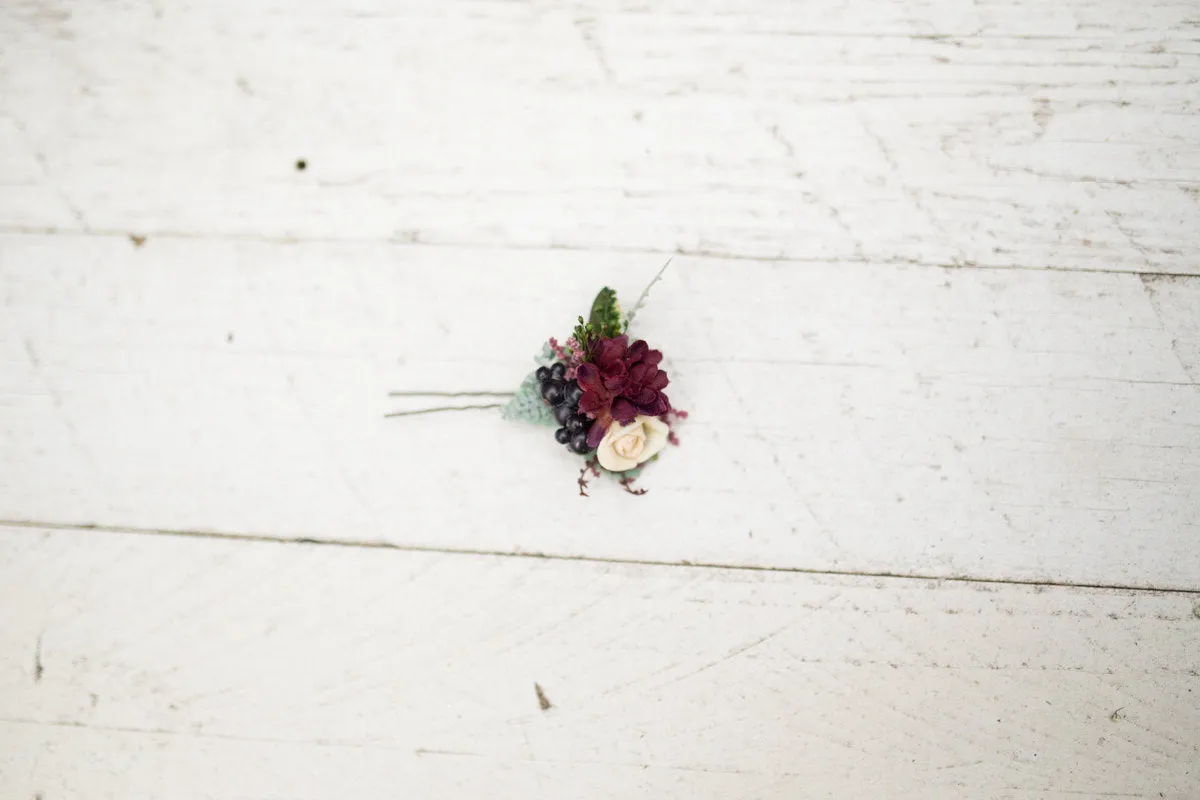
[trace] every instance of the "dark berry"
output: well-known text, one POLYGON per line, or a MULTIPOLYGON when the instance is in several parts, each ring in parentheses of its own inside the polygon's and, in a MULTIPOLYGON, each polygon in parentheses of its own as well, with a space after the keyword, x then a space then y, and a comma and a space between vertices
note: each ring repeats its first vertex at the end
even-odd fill
POLYGON ((537 369, 535 374, 539 383, 544 383, 550 378, 551 372, 548 367, 542 366, 537 369))
POLYGON ((541 390, 542 397, 551 405, 557 405, 562 402, 564 391, 562 384, 559 382, 551 380, 543 384, 541 390))
POLYGON ((575 410, 564 402, 554 408, 553 413, 554 419, 561 425, 567 425, 570 419, 574 416, 575 410))
POLYGON ((572 381, 566 385, 565 398, 567 403, 573 406, 577 406, 583 394, 583 390, 576 381, 572 381))
POLYGON ((567 444, 570 439, 570 434, 566 427, 556 429, 555 437, 559 444, 567 444))
POLYGON ((557 380, 561 380, 565 377, 566 367, 562 362, 555 362, 550 368, 550 376, 557 380))
POLYGON ((572 451, 578 454, 587 454, 591 449, 587 443, 587 434, 582 431, 571 436, 569 446, 572 451))
POLYGON ((588 430, 592 421, 583 415, 574 415, 565 423, 567 428, 572 434, 588 430))

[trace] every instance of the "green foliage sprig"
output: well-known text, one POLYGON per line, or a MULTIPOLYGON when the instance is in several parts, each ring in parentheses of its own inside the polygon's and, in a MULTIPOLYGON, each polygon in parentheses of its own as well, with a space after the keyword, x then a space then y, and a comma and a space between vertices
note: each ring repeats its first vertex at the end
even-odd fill
POLYGON ((580 354, 585 360, 593 344, 599 340, 615 337, 624 333, 626 325, 615 291, 607 287, 603 287, 594 300, 587 320, 580 316, 572 335, 579 344, 580 354))

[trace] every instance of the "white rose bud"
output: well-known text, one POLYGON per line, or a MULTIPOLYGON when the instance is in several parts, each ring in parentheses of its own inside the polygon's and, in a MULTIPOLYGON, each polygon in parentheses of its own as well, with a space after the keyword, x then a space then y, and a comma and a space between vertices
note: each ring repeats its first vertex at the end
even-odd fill
POLYGON ((629 470, 650 459, 664 448, 667 443, 670 430, 668 425, 657 417, 647 416, 638 416, 628 425, 622 426, 613 421, 597 449, 597 458, 602 467, 614 473, 629 470))

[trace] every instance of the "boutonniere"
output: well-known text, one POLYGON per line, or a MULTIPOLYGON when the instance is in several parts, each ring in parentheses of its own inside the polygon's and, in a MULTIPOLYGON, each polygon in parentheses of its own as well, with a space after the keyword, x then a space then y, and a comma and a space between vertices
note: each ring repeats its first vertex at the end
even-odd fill
POLYGON ((669 259, 626 315, 622 310, 616 292, 606 286, 596 295, 587 318, 579 316, 573 332, 563 343, 551 336, 536 361, 541 365, 527 377, 502 411, 505 418, 553 426, 555 441, 586 460, 577 479, 580 494, 587 497, 588 475, 611 474, 631 494, 644 494, 646 490, 631 487, 645 467, 658 459, 668 444, 679 444, 673 427, 688 414, 673 407, 666 392, 670 379, 663 365, 663 353, 629 332, 649 293, 670 264, 669 259))
MULTIPOLYGON (((536 359, 537 365, 507 402, 395 412, 386 416, 405 416, 436 411, 500 407, 504 419, 525 421, 553 428, 554 441, 585 460, 576 481, 581 496, 588 496, 589 476, 612 475, 629 494, 642 495, 647 490, 632 486, 645 467, 659 458, 667 446, 680 443, 674 429, 687 413, 673 407, 666 392, 670 380, 663 364, 663 353, 631 335, 630 328, 652 289, 671 262, 666 262, 626 315, 614 290, 604 287, 596 295, 587 317, 579 316, 573 331, 563 342, 550 336, 536 359)), ((405 396, 417 393, 393 392, 392 396, 405 396)))

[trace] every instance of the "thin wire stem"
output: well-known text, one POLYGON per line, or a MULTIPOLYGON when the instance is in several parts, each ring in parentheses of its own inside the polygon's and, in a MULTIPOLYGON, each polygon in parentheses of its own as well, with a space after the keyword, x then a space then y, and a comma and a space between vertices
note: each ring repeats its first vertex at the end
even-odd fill
POLYGON ((448 406, 436 407, 406 411, 391 412, 384 415, 385 418, 411 416, 449 411, 461 411, 468 410, 501 408, 505 405, 499 402, 494 404, 485 404, 454 406, 448 406))
POLYGON ((455 392, 433 391, 390 391, 387 396, 392 397, 494 397, 510 397, 514 395, 514 392, 492 391, 467 391, 455 392))

